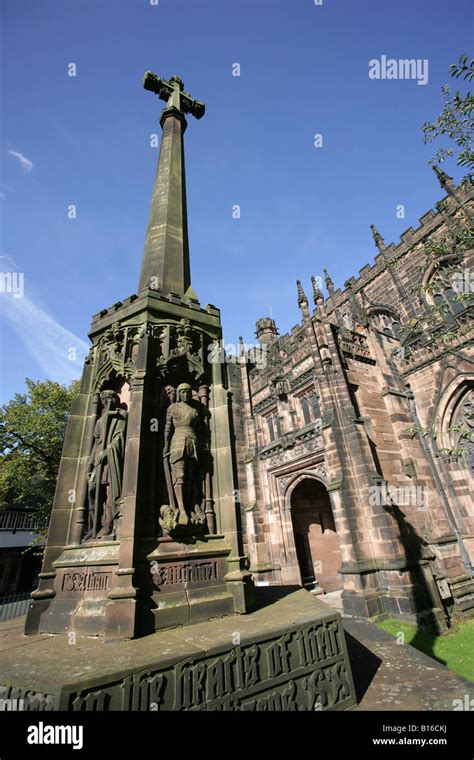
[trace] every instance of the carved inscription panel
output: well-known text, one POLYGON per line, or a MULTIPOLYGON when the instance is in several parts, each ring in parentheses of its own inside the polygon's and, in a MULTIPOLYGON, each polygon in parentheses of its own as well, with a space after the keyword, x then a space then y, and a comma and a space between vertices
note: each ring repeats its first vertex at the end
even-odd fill
POLYGON ((58 595, 71 596, 89 594, 98 594, 105 597, 112 587, 113 569, 108 567, 87 567, 85 568, 66 568, 59 571, 56 581, 56 587, 58 595))
POLYGON ((152 561, 150 564, 150 571, 152 575, 155 588, 164 592, 169 591, 175 591, 180 588, 190 585, 196 588, 203 586, 213 585, 223 582, 223 576, 225 573, 225 563, 222 559, 207 558, 198 560, 189 560, 181 562, 164 562, 152 561))
POLYGON ((84 710, 220 711, 265 711, 270 710, 315 711, 331 709, 343 709, 355 703, 355 695, 340 622, 338 618, 297 627, 273 639, 247 645, 236 645, 214 656, 190 658, 176 662, 174 666, 161 670, 152 669, 125 677, 120 683, 115 682, 72 695, 69 709, 84 710))

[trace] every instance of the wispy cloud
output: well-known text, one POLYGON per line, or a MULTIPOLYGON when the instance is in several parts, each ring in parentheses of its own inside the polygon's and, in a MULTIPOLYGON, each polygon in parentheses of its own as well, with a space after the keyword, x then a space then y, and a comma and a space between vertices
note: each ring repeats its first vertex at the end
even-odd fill
MULTIPOLYGON (((67 384, 80 376, 84 359, 89 350, 89 345, 65 328, 32 299, 24 295, 22 298, 16 298, 7 292, 0 292, 0 313, 7 319, 23 345, 40 367, 46 378, 67 384)), ((0 259, 0 268, 3 272, 18 268, 10 257, 3 255, 0 259)))
POLYGON ((0 254, 0 267, 2 272, 10 271, 17 271, 20 269, 15 262, 11 257, 6 254, 0 254))
POLYGON ((34 166, 33 162, 29 159, 23 154, 17 151, 9 150, 9 154, 16 158, 20 163, 22 167, 26 172, 30 172, 34 166))

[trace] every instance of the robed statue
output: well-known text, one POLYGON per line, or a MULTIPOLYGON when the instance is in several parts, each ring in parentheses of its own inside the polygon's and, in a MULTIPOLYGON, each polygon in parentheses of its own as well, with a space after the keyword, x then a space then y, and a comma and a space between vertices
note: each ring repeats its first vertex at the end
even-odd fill
POLYGON ((114 537, 117 519, 120 512, 127 420, 128 412, 120 407, 120 398, 115 391, 107 390, 99 394, 103 412, 94 426, 93 444, 87 470, 88 490, 88 530, 83 540, 106 538, 110 536, 114 537))

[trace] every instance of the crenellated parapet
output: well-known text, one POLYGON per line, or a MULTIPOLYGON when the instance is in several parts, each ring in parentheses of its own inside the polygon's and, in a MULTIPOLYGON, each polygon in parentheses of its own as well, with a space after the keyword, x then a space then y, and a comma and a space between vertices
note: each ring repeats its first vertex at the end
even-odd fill
MULTIPOLYGON (((372 264, 368 263, 361 267, 358 276, 349 279, 354 294, 364 292, 375 301, 383 302, 399 311, 403 308, 407 296, 415 310, 419 307, 419 300, 413 289, 419 283, 420 277, 419 269, 424 246, 429 239, 451 232, 447 220, 452 220, 466 227, 467 218, 465 212, 474 209, 474 189, 470 186, 463 184, 456 189, 456 199, 448 193, 440 202, 437 209, 430 209, 421 217, 417 228, 410 227, 402 233, 398 244, 390 243, 387 247, 380 235, 377 239, 379 250, 372 264), (392 282, 389 274, 390 269, 397 274, 403 291, 392 282)), ((341 289, 337 288, 329 297, 325 307, 330 321, 336 321, 336 314, 348 307, 349 294, 347 288, 341 289)))

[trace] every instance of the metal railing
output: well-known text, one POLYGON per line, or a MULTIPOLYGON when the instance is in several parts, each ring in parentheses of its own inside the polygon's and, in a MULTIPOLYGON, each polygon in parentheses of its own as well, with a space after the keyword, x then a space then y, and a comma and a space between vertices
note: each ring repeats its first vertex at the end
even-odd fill
POLYGON ((43 522, 35 513, 9 510, 0 510, 0 531, 29 531, 33 532, 41 527, 43 522))
POLYGON ((20 616, 26 614, 30 601, 30 592, 25 592, 27 593, 16 594, 0 597, 0 623, 20 616))

